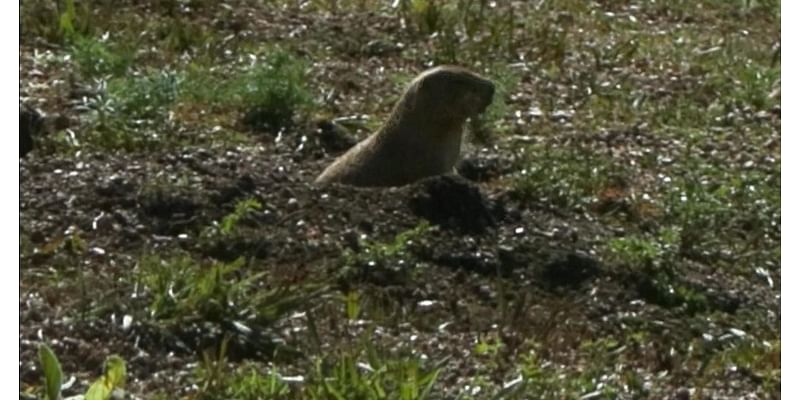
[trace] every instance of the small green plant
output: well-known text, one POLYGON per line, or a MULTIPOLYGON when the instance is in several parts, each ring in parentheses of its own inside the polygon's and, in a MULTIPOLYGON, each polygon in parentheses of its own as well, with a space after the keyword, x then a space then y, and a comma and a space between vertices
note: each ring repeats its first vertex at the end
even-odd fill
POLYGON ((221 391, 226 386, 227 372, 227 355, 230 336, 227 335, 222 338, 217 350, 213 348, 204 350, 202 354, 202 359, 198 366, 197 373, 199 379, 202 383, 200 386, 201 393, 208 394, 221 391))
MULTIPOLYGON (((96 149, 102 149, 105 151, 123 151, 128 152, 143 151, 153 149, 159 142, 156 136, 149 132, 138 131, 134 128, 128 127, 118 120, 111 120, 104 124, 93 125, 80 139, 80 145, 96 149)), ((69 147, 75 147, 75 144, 71 143, 69 147)))
POLYGON ((251 221, 257 211, 261 209, 261 205, 256 199, 248 198, 237 202, 233 211, 223 217, 219 223, 215 222, 202 230, 200 237, 202 246, 206 249, 206 253, 219 260, 230 261, 242 257, 253 257, 260 258, 268 252, 269 244, 258 237, 257 228, 250 224, 245 224, 244 221, 251 221))
POLYGON ((184 79, 179 98, 180 102, 195 103, 218 107, 227 104, 233 104, 235 100, 230 98, 227 92, 228 90, 227 86, 233 78, 229 76, 217 73, 204 64, 193 62, 186 66, 184 73, 184 79))
POLYGON ((493 356, 497 355, 504 346, 501 339, 496 336, 489 336, 480 339, 476 345, 474 351, 477 355, 486 356, 493 356))
MULTIPOLYGON (((116 355, 111 355, 105 360, 103 376, 96 380, 88 389, 83 398, 86 400, 109 400, 115 390, 120 390, 124 388, 126 379, 126 367, 124 359, 116 355)), ((45 398, 48 400, 61 400, 61 385, 63 373, 58 359, 50 347, 45 344, 39 344, 39 351, 40 364, 45 375, 45 398)))
POLYGON ((106 400, 110 399, 114 390, 124 388, 126 379, 126 368, 125 361, 120 357, 116 355, 112 355, 107 358, 104 364, 104 372, 103 376, 94 382, 88 390, 84 398, 86 400, 106 400))
POLYGON ((522 356, 519 364, 521 381, 516 385, 500 391, 494 398, 513 399, 542 398, 549 399, 590 397, 600 399, 616 399, 623 393, 630 394, 637 398, 646 397, 647 391, 640 385, 634 385, 641 378, 635 373, 620 374, 611 372, 624 360, 626 347, 613 338, 601 338, 581 343, 569 365, 561 365, 543 358, 542 344, 534 344, 533 349, 522 356))
POLYGON ((248 213, 260 210, 262 206, 256 199, 249 198, 238 202, 235 207, 235 210, 230 214, 224 217, 220 225, 219 230, 222 235, 231 235, 239 223, 248 213))
POLYGON ((141 76, 113 78, 109 80, 98 79, 96 95, 86 99, 86 106, 91 111, 84 116, 88 127, 81 135, 66 141, 59 140, 61 146, 72 147, 83 146, 108 150, 121 150, 128 151, 147 150, 159 145, 173 143, 159 136, 164 129, 172 107, 177 99, 182 76, 172 71, 162 71, 141 76))
POLYGON ((215 74, 204 66, 192 64, 188 67, 182 87, 181 100, 205 105, 219 109, 237 109, 242 111, 244 115, 243 122, 252 129, 259 131, 276 132, 293 124, 296 116, 308 110, 313 103, 312 96, 306 85, 306 63, 285 50, 273 49, 251 66, 230 76, 215 74))
POLYGON ((419 400, 428 398, 439 373, 439 368, 426 369, 419 360, 411 358, 390 359, 379 354, 371 344, 365 344, 365 362, 359 362, 361 353, 344 353, 332 362, 317 360, 315 369, 304 394, 308 399, 382 399, 419 400))
POLYGON ((267 54, 264 60, 258 63, 248 71, 233 80, 228 88, 230 96, 237 99, 240 105, 245 111, 244 122, 249 126, 257 130, 268 131, 277 131, 292 124, 294 116, 300 111, 308 107, 312 102, 312 98, 305 84, 306 76, 306 67, 305 63, 283 50, 274 50, 267 54))
POLYGON ((127 71, 133 60, 133 54, 119 45, 114 45, 109 42, 107 38, 103 38, 76 36, 71 42, 70 52, 74 61, 82 75, 88 78, 99 77, 108 75, 121 76, 127 71))
POLYGON ((123 120, 132 121, 151 120, 157 122, 164 121, 169 113, 171 107, 177 100, 182 78, 177 72, 166 70, 145 74, 136 78, 117 79, 110 81, 108 85, 108 92, 116 107, 116 111, 123 120))
POLYGON ((268 333, 274 328, 276 323, 293 313, 305 309, 311 300, 319 297, 327 291, 326 287, 309 286, 277 285, 268 289, 266 272, 252 273, 245 270, 245 261, 241 259, 228 263, 200 263, 186 256, 178 256, 166 259, 152 255, 144 257, 139 261, 137 275, 150 300, 150 316, 171 329, 183 329, 188 324, 196 323, 200 321, 221 326, 223 332, 239 334, 241 330, 260 332, 250 345, 257 347, 257 351, 269 355, 279 350, 287 350, 289 354, 294 353, 291 349, 278 346, 272 342, 268 333))
POLYGON ((649 237, 636 235, 611 239, 608 244, 608 248, 612 260, 630 266, 640 268, 645 268, 653 266, 671 268, 677 260, 679 247, 680 231, 673 228, 662 228, 656 236, 651 238, 649 237))
POLYGON ((224 398, 231 399, 253 400, 266 399, 280 399, 285 398, 291 393, 291 389, 287 383, 283 381, 276 368, 274 368, 267 373, 261 373, 252 368, 248 368, 244 367, 239 369, 228 381, 229 383, 224 398))
POLYGON ((275 368, 267 373, 261 373, 255 365, 246 364, 232 370, 229 370, 226 354, 229 340, 229 336, 222 340, 216 355, 213 350, 205 351, 196 371, 199 382, 199 392, 202 398, 213 399, 247 400, 270 399, 278 399, 285 398, 290 392, 289 386, 283 381, 275 368))
POLYGON ((342 297, 345 303, 346 316, 350 320, 357 320, 361 312, 361 296, 356 290, 352 290, 342 297))
POLYGON ((152 298, 150 306, 151 314, 157 318, 177 319, 190 318, 198 314, 207 320, 219 320, 239 302, 246 302, 249 286, 264 277, 264 273, 255 274, 244 280, 236 279, 237 272, 245 263, 241 259, 229 264, 217 263, 207 267, 198 264, 189 257, 177 257, 167 260, 163 260, 155 256, 146 256, 139 262, 139 278, 150 293, 152 298))
POLYGON ((472 351, 476 358, 481 359, 481 365, 488 370, 498 369, 500 364, 502 363, 502 359, 505 352, 506 346, 501 337, 494 332, 490 332, 479 336, 476 343, 472 351))
POLYGON ((30 0, 20 5, 20 16, 22 37, 29 37, 40 36, 50 41, 57 43, 68 41, 80 35, 90 34, 94 27, 94 19, 92 13, 92 2, 82 1, 77 3, 73 0, 30 0))
POLYGON ((63 374, 60 363, 51 348, 45 344, 39 344, 39 356, 42 369, 44 373, 45 391, 46 398, 49 400, 58 400, 62 397, 60 394, 63 374))
POLYGON ((342 256, 344 266, 339 279, 346 280, 355 276, 370 281, 379 282, 383 284, 400 283, 406 281, 410 276, 411 266, 405 264, 405 259, 408 255, 409 246, 415 242, 423 239, 430 229, 428 222, 423 222, 415 228, 400 233, 389 243, 365 241, 361 243, 362 249, 357 252, 347 249, 342 256))
POLYGON ((681 258, 679 253, 681 237, 680 230, 666 227, 659 230, 658 234, 652 237, 637 235, 611 239, 607 246, 608 260, 612 262, 623 264, 632 270, 634 275, 639 279, 639 291, 648 300, 667 307, 684 306, 690 314, 707 309, 708 303, 704 294, 682 282, 678 272, 678 266, 681 258))
POLYGON ((62 34, 68 37, 75 35, 75 30, 73 22, 75 21, 75 11, 74 0, 65 0, 65 8, 64 12, 60 15, 59 20, 59 27, 62 34))
POLYGON ((523 399, 532 396, 539 398, 550 398, 573 397, 577 398, 584 394, 583 386, 584 377, 579 374, 543 359, 537 347, 521 357, 519 364, 521 382, 500 391, 494 398, 501 399, 523 399))

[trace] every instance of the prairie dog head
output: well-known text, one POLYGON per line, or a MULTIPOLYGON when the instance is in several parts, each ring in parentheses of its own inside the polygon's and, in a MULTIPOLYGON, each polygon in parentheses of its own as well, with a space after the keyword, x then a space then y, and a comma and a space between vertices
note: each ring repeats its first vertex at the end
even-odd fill
POLYGON ((440 66, 428 70, 416 78, 412 84, 412 88, 415 93, 414 104, 416 110, 430 113, 434 113, 443 118, 462 120, 482 112, 491 104, 495 90, 494 84, 481 76, 461 67, 451 66, 440 66))

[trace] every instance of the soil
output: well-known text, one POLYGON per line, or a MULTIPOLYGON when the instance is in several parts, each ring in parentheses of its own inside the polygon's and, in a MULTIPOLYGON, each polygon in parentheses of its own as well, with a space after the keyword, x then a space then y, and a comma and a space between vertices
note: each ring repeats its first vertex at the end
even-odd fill
MULTIPOLYGON (((119 319, 141 303, 113 304, 116 309, 85 318, 73 318, 67 311, 91 300, 69 295, 59 288, 37 289, 40 278, 57 279, 59 274, 84 273, 86 285, 101 285, 111 297, 124 295, 112 282, 101 282, 117 270, 134 268, 142 249, 164 254, 174 248, 227 261, 243 256, 255 259, 274 278, 285 282, 310 281, 329 276, 343 250, 351 247, 355 236, 385 242, 427 220, 436 232, 413 246, 408 262, 422 274, 411 282, 379 276, 348 284, 374 288, 411 310, 430 301, 437 306, 427 311, 429 325, 399 327, 384 340, 391 342, 421 334, 431 338, 422 349, 431 357, 446 357, 458 348, 471 347, 472 334, 496 329, 499 321, 508 324, 503 333, 509 343, 519 343, 530 334, 559 347, 578 345, 583 339, 622 333, 632 312, 644 321, 680 321, 682 312, 646 302, 648 287, 635 276, 623 275, 602 265, 592 253, 595 239, 614 235, 589 216, 565 216, 515 201, 505 190, 452 176, 434 177, 406 187, 389 189, 364 189, 333 185, 322 189, 310 183, 328 159, 299 158, 278 148, 257 149, 225 148, 142 155, 87 153, 74 157, 24 158, 20 163, 21 190, 20 229, 36 247, 54 246, 76 231, 89 251, 84 256, 73 257, 60 269, 57 252, 22 258, 25 266, 21 276, 20 319, 21 381, 34 385, 39 379, 34 344, 42 337, 57 341, 66 371, 98 371, 106 354, 102 349, 113 349, 131 363, 130 368, 142 391, 159 384, 152 373, 174 374, 175 365, 189 365, 199 350, 214 340, 215 332, 201 326, 179 333, 180 340, 144 324, 122 331, 119 319), (232 211, 238 200, 257 198, 265 211, 249 221, 248 234, 201 247, 196 239, 203 230, 232 211), (504 294, 497 291, 500 281, 508 292, 525 293, 526 302, 503 322, 493 315, 504 294), (447 321, 446 336, 435 327, 447 321), (444 339, 446 346, 432 344, 444 339)), ((704 279, 697 285, 718 288, 712 305, 727 313, 758 304, 758 293, 738 291, 724 283, 704 279)), ((698 333, 679 324, 658 328, 662 346, 691 339, 698 333)), ((453 359, 442 381, 454 383, 464 374, 467 360, 453 359)), ((336 323, 337 318, 320 311, 318 327, 336 323)), ((230 357, 249 352, 246 348, 233 348, 230 357)))

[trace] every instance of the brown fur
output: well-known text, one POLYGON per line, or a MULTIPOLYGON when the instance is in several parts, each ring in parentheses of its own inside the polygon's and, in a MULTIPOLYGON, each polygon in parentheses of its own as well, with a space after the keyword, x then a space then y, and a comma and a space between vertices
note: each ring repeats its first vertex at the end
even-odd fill
POLYGON ((451 66, 441 66, 427 70, 414 79, 394 108, 393 112, 382 128, 357 144, 330 164, 317 179, 317 183, 337 182, 357 186, 401 186, 426 177, 451 172, 459 157, 464 123, 466 119, 484 111, 492 101, 494 86, 492 82, 463 68, 451 66))

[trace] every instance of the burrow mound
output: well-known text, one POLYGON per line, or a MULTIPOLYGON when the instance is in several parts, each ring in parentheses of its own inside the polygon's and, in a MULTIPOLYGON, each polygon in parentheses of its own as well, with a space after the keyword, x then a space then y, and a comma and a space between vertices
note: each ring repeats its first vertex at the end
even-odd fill
POLYGON ((470 234, 480 234, 485 232, 488 228, 496 226, 496 220, 492 213, 494 206, 481 192, 476 185, 458 176, 452 175, 442 175, 425 179, 413 185, 409 192, 408 205, 414 214, 444 228, 470 234))

